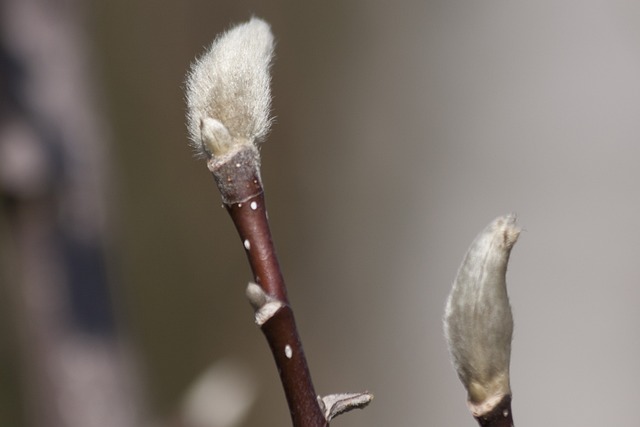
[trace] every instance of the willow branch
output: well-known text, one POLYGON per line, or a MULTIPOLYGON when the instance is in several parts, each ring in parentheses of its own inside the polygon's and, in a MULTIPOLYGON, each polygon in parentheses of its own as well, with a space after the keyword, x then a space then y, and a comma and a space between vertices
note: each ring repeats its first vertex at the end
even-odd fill
POLYGON ((238 232, 248 258, 258 288, 249 293, 250 300, 258 312, 268 304, 276 309, 269 312, 258 322, 267 340, 276 364, 287 401, 294 426, 317 427, 328 425, 317 399, 292 310, 290 306, 284 281, 276 254, 267 217, 264 195, 256 159, 256 148, 248 145, 220 165, 209 161, 210 169, 221 191, 224 203, 238 232))
POLYGON ((273 36, 267 23, 256 17, 218 36, 206 53, 193 64, 186 81, 187 113, 187 125, 192 143, 198 155, 207 158, 207 165, 215 179, 225 205, 235 225, 247 254, 255 282, 248 285, 247 295, 256 312, 255 318, 270 346, 286 396, 294 427, 316 427, 327 426, 332 418, 349 410, 366 406, 373 397, 370 393, 335 394, 321 398, 316 395, 275 251, 267 217, 263 189, 260 174, 260 158, 256 144, 265 136, 271 123, 269 112, 271 100, 268 72, 273 51, 273 36))

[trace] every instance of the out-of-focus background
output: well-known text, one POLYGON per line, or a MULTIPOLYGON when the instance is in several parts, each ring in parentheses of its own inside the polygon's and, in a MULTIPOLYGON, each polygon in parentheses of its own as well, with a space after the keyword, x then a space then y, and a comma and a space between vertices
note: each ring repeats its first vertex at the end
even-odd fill
POLYGON ((271 23, 277 42, 272 85, 275 126, 262 148, 264 181, 275 240, 317 391, 322 394, 368 389, 377 396, 369 408, 338 418, 335 426, 476 425, 466 409, 465 394, 450 365, 441 329, 442 308, 462 256, 475 235, 496 216, 514 211, 525 230, 513 252, 507 278, 516 324, 512 358, 513 411, 516 424, 632 425, 637 418, 640 348, 640 232, 636 226, 640 211, 640 3, 622 0, 540 1, 363 1, 314 3, 290 1, 118 1, 4 0, 2 19, 2 141, 3 213, 0 222, 2 264, 0 294, 0 424, 9 426, 76 426, 63 411, 95 406, 88 419, 106 409, 69 391, 56 391, 56 368, 66 372, 61 378, 82 379, 90 390, 106 391, 114 409, 103 414, 112 426, 136 425, 218 427, 237 419, 240 426, 282 426, 290 420, 273 361, 243 293, 250 274, 243 250, 203 161, 195 160, 187 146, 182 85, 189 64, 219 32, 256 14, 271 23), (47 139, 47 126, 30 138, 23 133, 39 121, 13 126, 11 121, 53 111, 45 123, 56 128, 57 103, 46 103, 48 90, 28 85, 29 77, 46 86, 49 78, 67 82, 51 90, 83 114, 72 114, 81 148, 70 148, 72 161, 81 183, 94 182, 78 198, 84 225, 94 246, 80 244, 74 253, 104 274, 87 252, 105 260, 109 292, 96 285, 73 292, 74 322, 89 321, 78 333, 64 315, 64 296, 48 295, 47 271, 33 275, 33 265, 42 267, 38 243, 59 235, 44 226, 61 214, 59 201, 42 210, 60 192, 41 183, 66 173, 53 171, 13 187, 8 170, 19 164, 31 172, 41 169, 32 152, 50 153, 47 148, 21 150, 15 141, 47 139), (234 407, 216 387, 233 391, 240 408, 225 421, 219 411, 234 407), (47 331, 50 314, 61 322, 56 334, 75 337, 65 346, 47 331), (30 12, 53 26, 27 26, 30 12), (48 59, 56 63, 58 73, 42 73, 48 59), (31 68, 20 68, 21 55, 32 55, 31 68), (50 50, 70 39, 70 50, 50 50), (42 362, 51 352, 55 348, 56 362, 42 362), (109 293, 111 305, 99 304, 109 293), (19 103, 25 95, 30 109, 19 103))

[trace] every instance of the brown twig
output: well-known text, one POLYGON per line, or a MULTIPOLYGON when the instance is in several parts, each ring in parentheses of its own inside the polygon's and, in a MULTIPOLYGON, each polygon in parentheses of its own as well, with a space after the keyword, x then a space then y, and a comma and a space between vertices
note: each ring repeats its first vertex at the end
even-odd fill
POLYGON ((368 393, 344 393, 318 397, 315 392, 275 251, 268 222, 260 173, 260 158, 256 143, 266 135, 271 121, 269 114, 271 96, 268 71, 273 51, 273 36, 267 23, 256 17, 217 37, 207 52, 193 64, 186 81, 187 123, 192 144, 199 155, 208 159, 207 165, 215 179, 225 205, 238 231, 248 257, 256 283, 249 283, 246 294, 255 310, 255 319, 267 339, 278 369, 289 407, 294 427, 326 427, 332 418, 352 409, 365 407, 374 397, 368 393))
POLYGON ((277 302, 277 308, 262 321, 260 326, 268 342, 278 369, 290 411, 294 427, 313 427, 328 426, 328 422, 320 406, 314 389, 300 338, 298 334, 293 313, 288 300, 285 285, 273 243, 267 216, 257 157, 257 149, 253 146, 247 146, 223 162, 209 162, 209 167, 221 191, 224 203, 235 225, 245 249, 256 282, 263 294, 262 302, 251 301, 258 312, 268 302, 277 302))

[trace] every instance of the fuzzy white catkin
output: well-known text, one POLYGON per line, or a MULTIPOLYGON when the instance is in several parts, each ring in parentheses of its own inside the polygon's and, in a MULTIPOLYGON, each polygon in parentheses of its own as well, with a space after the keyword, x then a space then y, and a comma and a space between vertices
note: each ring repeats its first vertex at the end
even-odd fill
POLYGON ((239 145, 252 143, 262 140, 269 131, 271 120, 269 116, 271 102, 269 70, 273 54, 274 42, 269 25, 261 19, 253 18, 247 22, 236 26, 216 38, 209 49, 193 63, 186 79, 187 125, 191 142, 198 155, 203 156, 221 156, 239 145))
POLYGON ((510 395, 509 370, 513 324, 513 319, 506 286, 506 271, 511 250, 518 238, 521 229, 515 225, 515 214, 499 217, 487 226, 475 239, 468 250, 461 265, 446 304, 444 323, 444 331, 458 376, 468 392, 469 405, 474 415, 486 413, 505 395, 510 395))

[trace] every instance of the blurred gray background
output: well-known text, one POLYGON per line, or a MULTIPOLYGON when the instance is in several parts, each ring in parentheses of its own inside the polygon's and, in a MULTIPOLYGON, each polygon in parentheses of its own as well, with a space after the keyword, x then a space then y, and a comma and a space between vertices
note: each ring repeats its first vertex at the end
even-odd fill
MULTIPOLYGON (((515 211, 524 230, 513 252, 507 277, 516 325, 512 359, 513 412, 516 425, 633 425, 637 417, 640 304, 640 231, 634 227, 640 212, 640 2, 617 0, 509 2, 501 1, 363 1, 310 3, 291 1, 182 1, 120 0, 90 3, 86 24, 105 117, 110 128, 112 265, 119 319, 135 350, 148 418, 160 425, 175 414, 190 383, 214 361, 232 359, 246 367, 259 392, 243 426, 288 426, 289 417, 273 361, 243 293, 250 274, 243 250, 204 163, 194 159, 187 145, 182 84, 189 64, 219 32, 256 14, 271 23, 277 42, 272 85, 275 125, 262 149, 264 182, 275 241, 317 391, 322 394, 368 389, 377 396, 369 408, 338 418, 332 426, 476 425, 465 406, 465 394, 449 362, 441 325, 444 303, 462 256, 477 233, 496 216, 515 211)), ((1 340, 15 343, 8 313, 2 315, 1 340)), ((4 346, 2 363, 20 367, 19 352, 4 346)), ((12 420, 21 420, 19 398, 3 412, 12 420)))

